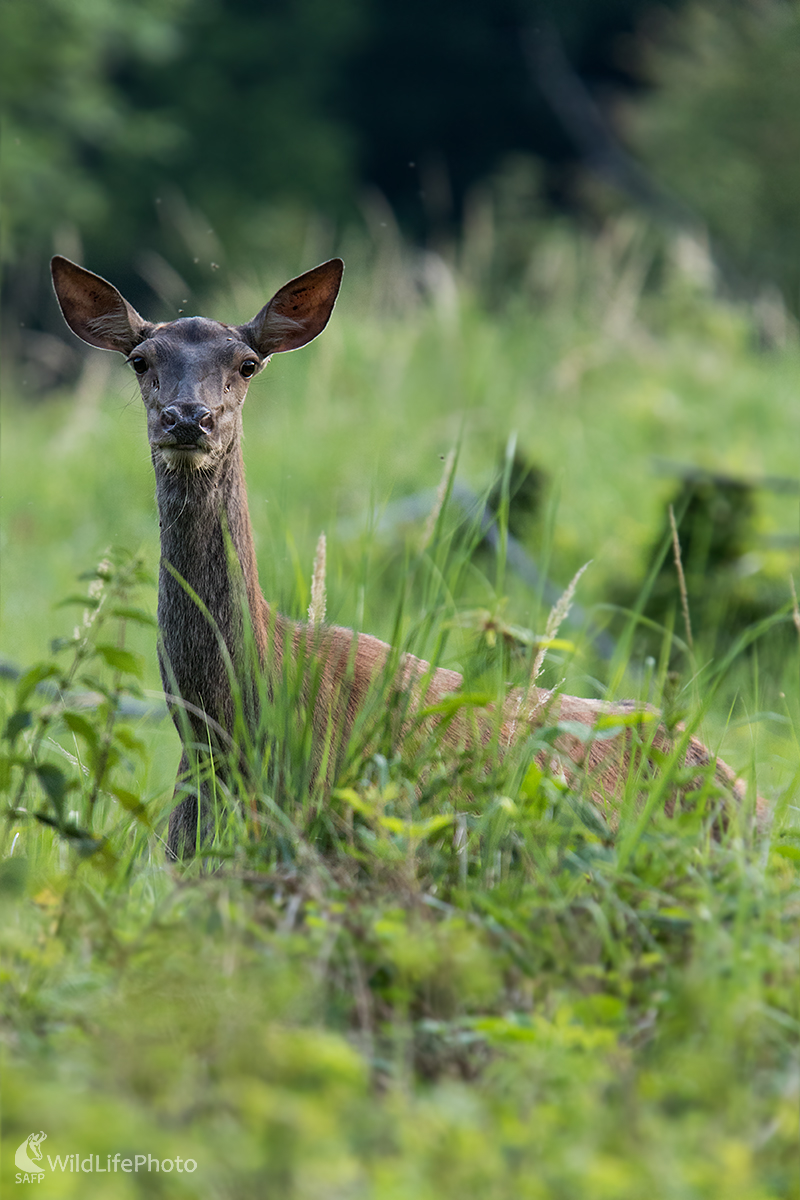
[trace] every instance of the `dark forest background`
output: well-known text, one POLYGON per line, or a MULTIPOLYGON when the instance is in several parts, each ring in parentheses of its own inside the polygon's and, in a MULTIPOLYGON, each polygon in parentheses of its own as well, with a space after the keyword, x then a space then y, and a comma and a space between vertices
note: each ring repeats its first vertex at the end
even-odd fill
POLYGON ((599 222, 613 206, 644 206, 659 220, 707 229, 716 254, 737 286, 776 285, 794 312, 800 307, 800 6, 793 0, 735 0, 653 4, 650 0, 375 0, 131 0, 38 0, 5 0, 0 44, 4 126, 2 145, 4 313, 6 346, 24 357, 29 338, 42 329, 47 260, 55 248, 114 278, 144 308, 158 299, 180 305, 183 290, 208 291, 219 268, 246 270, 315 213, 333 247, 339 232, 385 201, 407 238, 442 251, 457 238, 480 190, 490 189, 507 221, 557 212, 580 222, 599 222))

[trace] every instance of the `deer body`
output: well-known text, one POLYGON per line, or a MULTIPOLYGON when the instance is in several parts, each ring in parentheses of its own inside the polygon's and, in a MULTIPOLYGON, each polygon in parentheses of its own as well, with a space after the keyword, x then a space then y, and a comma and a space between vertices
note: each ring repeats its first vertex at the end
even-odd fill
MULTIPOLYGON (((260 672, 266 672, 269 694, 287 651, 294 658, 313 657, 320 679, 314 702, 314 723, 319 742, 334 723, 338 745, 343 746, 357 714, 388 662, 392 648, 375 638, 333 625, 314 630, 286 619, 269 605, 260 588, 246 494, 241 445, 241 412, 250 379, 264 367, 272 354, 305 346, 325 328, 336 300, 343 270, 342 260, 333 259, 285 284, 251 322, 236 327, 194 316, 159 325, 146 322, 110 283, 59 256, 52 263, 54 286, 66 321, 77 335, 94 346, 123 353, 137 375, 147 415, 161 533, 158 614, 161 675, 178 731, 185 740, 214 752, 229 748, 234 724, 231 673, 255 722, 258 692, 246 652, 245 621, 248 617, 260 672)), ((558 717, 592 726, 604 712, 630 713, 631 708, 533 690, 527 697, 509 697, 502 736, 510 743, 519 724, 526 728, 558 717)), ((566 734, 558 747, 599 779, 596 796, 615 794, 628 756, 626 734, 616 741, 583 742, 566 734)), ((406 655, 401 659, 392 688, 409 696, 412 709, 458 690, 462 676, 406 655)), ((197 796, 184 795, 171 815, 167 849, 174 858, 192 851, 204 822, 197 796)), ((711 761, 707 749, 693 737, 686 752, 686 763, 703 767, 711 761)), ((741 795, 743 786, 721 760, 715 767, 718 781, 741 795)), ((654 745, 667 749, 671 740, 662 725, 655 734, 654 745)), ((452 742, 465 734, 455 722, 442 736, 452 742)), ((185 747, 177 786, 190 762, 185 747)))

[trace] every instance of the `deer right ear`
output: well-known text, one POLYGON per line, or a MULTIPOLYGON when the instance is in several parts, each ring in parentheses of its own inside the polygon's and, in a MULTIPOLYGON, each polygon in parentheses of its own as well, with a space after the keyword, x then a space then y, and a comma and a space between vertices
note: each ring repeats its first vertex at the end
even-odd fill
POLYGON ((55 256, 51 262, 53 284, 63 316, 74 333, 90 345, 128 355, 134 347, 147 337, 152 328, 122 296, 112 284, 61 256, 55 256))
POLYGON ((251 322, 238 328, 243 339, 266 358, 274 353, 289 351, 302 347, 321 333, 330 318, 340 287, 344 266, 342 259, 335 258, 324 263, 285 284, 251 322))

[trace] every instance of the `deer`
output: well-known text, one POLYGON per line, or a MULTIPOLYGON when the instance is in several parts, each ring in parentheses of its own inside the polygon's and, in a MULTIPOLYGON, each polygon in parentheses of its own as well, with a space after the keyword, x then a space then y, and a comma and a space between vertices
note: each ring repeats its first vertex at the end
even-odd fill
MULTIPOLYGON (((345 263, 335 257, 287 282, 248 323, 233 325, 194 315, 156 324, 143 319, 112 283, 57 254, 51 264, 54 289, 68 328, 90 346, 123 354, 136 377, 145 409, 160 528, 160 557, 157 614, 161 679, 183 748, 167 834, 167 855, 176 862, 197 852, 208 829, 210 801, 203 786, 187 789, 193 753, 205 746, 222 777, 235 726, 233 683, 237 671, 251 699, 249 720, 255 721, 257 682, 246 673, 260 674, 270 696, 281 671, 312 659, 319 677, 312 697, 315 767, 334 779, 337 762, 358 714, 387 670, 392 670, 391 691, 407 699, 406 714, 427 711, 462 689, 462 675, 406 653, 397 655, 388 642, 335 624, 314 628, 281 615, 262 593, 248 506, 242 450, 242 410, 251 380, 265 368, 273 354, 294 351, 315 340, 329 322, 340 288, 345 263), (255 653, 248 658, 245 645, 248 637, 255 653), (332 728, 336 745, 330 754, 332 728)), ((630 701, 613 703, 571 696, 532 685, 526 694, 510 694, 501 715, 500 745, 509 746, 520 733, 559 721, 564 728, 551 751, 540 751, 536 761, 546 767, 558 751, 569 775, 587 774, 592 798, 603 805, 619 796, 632 756, 636 716, 654 723, 647 744, 664 753, 674 750, 676 737, 653 708, 630 701), (569 723, 594 729, 605 722, 604 736, 576 737, 569 723), (618 717, 620 728, 611 737, 607 722, 618 717)), ((745 784, 694 735, 679 739, 683 765, 738 803, 746 797, 745 784)), ((488 737, 489 717, 481 725, 442 721, 442 737, 454 745, 488 737)), ((763 818, 764 802, 756 800, 758 819, 763 818)))

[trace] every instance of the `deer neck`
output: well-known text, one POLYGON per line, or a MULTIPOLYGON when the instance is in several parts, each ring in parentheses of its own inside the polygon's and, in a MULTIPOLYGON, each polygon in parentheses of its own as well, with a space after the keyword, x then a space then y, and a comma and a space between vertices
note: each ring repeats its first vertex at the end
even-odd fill
MULTIPOLYGON (((266 662, 270 629, 270 611, 259 586, 253 538, 246 497, 242 455, 238 442, 209 470, 171 471, 154 455, 157 500, 161 530, 158 617, 161 639, 161 669, 166 692, 176 693, 228 727, 233 718, 228 657, 242 682, 247 672, 246 613, 260 664, 266 662)), ((281 645, 281 636, 275 637, 276 648, 281 645)))

